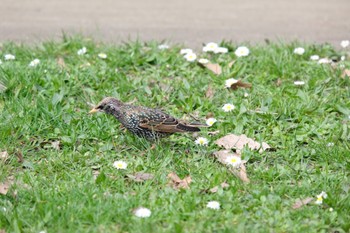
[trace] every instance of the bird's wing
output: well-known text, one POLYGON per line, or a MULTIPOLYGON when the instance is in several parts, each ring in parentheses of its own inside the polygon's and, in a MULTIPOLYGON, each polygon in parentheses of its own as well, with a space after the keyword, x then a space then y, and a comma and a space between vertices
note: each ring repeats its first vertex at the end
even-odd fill
POLYGON ((179 122, 177 119, 171 116, 160 111, 153 111, 147 118, 141 119, 140 127, 145 129, 149 129, 155 131, 167 133, 183 132, 194 131, 199 131, 199 128, 198 128, 194 126, 187 125, 184 123, 179 122))

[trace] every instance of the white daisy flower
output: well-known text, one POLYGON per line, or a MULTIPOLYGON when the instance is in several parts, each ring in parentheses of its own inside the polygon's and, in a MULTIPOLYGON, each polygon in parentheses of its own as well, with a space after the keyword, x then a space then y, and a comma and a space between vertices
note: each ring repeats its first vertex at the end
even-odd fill
POLYGON ((343 40, 343 42, 342 40, 340 44, 341 46, 341 47, 345 48, 349 46, 350 45, 350 41, 348 40, 343 40))
POLYGON ((77 55, 84 55, 87 51, 86 47, 84 47, 82 48, 77 51, 77 55))
POLYGON ((216 201, 209 201, 207 204, 207 208, 218 210, 220 209, 220 203, 216 201))
POLYGON ((333 147, 334 145, 334 143, 333 142, 329 142, 327 145, 327 147, 333 147))
POLYGON ((317 55, 312 55, 311 57, 310 55, 310 60, 316 61, 320 59, 321 58, 317 55))
POLYGON ((126 169, 127 167, 127 163, 123 161, 122 161, 118 160, 120 161, 116 161, 113 163, 113 167, 114 167, 119 170, 120 169, 126 169))
POLYGON ((330 212, 333 212, 334 210, 331 206, 329 209, 330 212))
POLYGON ((195 141, 196 144, 203 146, 208 145, 208 141, 209 142, 207 138, 202 137, 198 137, 195 141))
POLYGON ((224 47, 217 47, 214 51, 214 53, 217 53, 215 54, 219 53, 223 53, 224 54, 228 52, 228 49, 224 47))
POLYGON ((344 55, 342 56, 341 57, 341 61, 344 61, 346 57, 344 55))
POLYGON ((196 54, 192 52, 193 53, 189 53, 185 54, 184 58, 188 61, 191 62, 195 61, 197 57, 197 55, 196 54))
POLYGON ((238 82, 239 81, 233 78, 229 78, 231 79, 227 79, 225 82, 225 87, 229 88, 234 84, 238 82))
POLYGON ((228 156, 225 160, 226 164, 231 166, 235 168, 236 168, 240 166, 242 161, 241 162, 241 158, 238 156, 231 155, 233 156, 228 156))
POLYGON ((213 52, 218 48, 218 44, 213 42, 210 42, 206 44, 203 48, 203 52, 213 52))
POLYGON ((134 214, 136 217, 143 218, 147 218, 151 216, 151 210, 147 208, 143 207, 140 207, 134 210, 134 214))
POLYGON ((240 46, 242 47, 238 47, 235 51, 235 55, 238 57, 248 56, 250 52, 248 48, 244 46, 240 46))
POLYGON ((38 65, 40 62, 40 60, 39 59, 35 59, 29 63, 30 68, 31 67, 34 67, 38 65))
POLYGON ((318 60, 318 64, 328 64, 332 62, 330 59, 326 58, 322 58, 318 60))
POLYGON ((295 48, 293 52, 295 54, 299 55, 303 55, 305 51, 305 49, 301 47, 297 47, 299 48, 295 48))
POLYGON ((245 99, 246 98, 250 95, 246 92, 244 94, 245 99))
POLYGON ((204 58, 202 58, 197 61, 202 64, 206 64, 209 63, 209 60, 204 58))
POLYGON ((209 126, 211 126, 216 122, 218 121, 214 118, 209 118, 206 120, 206 124, 209 126))
POLYGON ((107 54, 103 53, 99 53, 98 56, 99 57, 102 59, 106 59, 107 58, 107 54))
POLYGON ((305 84, 305 82, 303 81, 294 81, 294 85, 300 86, 305 84))
POLYGON ((317 196, 317 200, 316 198, 315 204, 319 204, 319 205, 323 203, 323 199, 326 199, 327 198, 327 194, 323 191, 318 195, 317 196))
POLYGON ((232 104, 226 104, 221 108, 225 111, 223 112, 230 112, 234 110, 235 108, 236 107, 232 104))
POLYGON ((15 60, 15 56, 11 54, 5 54, 4 57, 5 60, 15 60))
POLYGON ((323 191, 320 193, 321 197, 322 195, 324 199, 327 199, 328 196, 326 192, 323 191))
POLYGON ((193 50, 188 48, 184 49, 182 49, 180 50, 180 54, 184 54, 193 53, 193 50))
POLYGON ((162 44, 158 46, 158 49, 162 50, 169 49, 169 45, 165 44, 162 44))

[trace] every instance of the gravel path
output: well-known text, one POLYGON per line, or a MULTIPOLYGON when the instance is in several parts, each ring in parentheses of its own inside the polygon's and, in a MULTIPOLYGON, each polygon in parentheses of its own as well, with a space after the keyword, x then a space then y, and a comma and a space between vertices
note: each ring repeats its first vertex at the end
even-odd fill
POLYGON ((266 37, 272 40, 280 39, 289 41, 296 39, 309 42, 330 42, 338 46, 341 39, 350 39, 350 25, 349 20, 350 0, 249 0, 245 1, 241 0, 178 0, 174 1, 158 0, 130 0, 126 1, 118 0, 15 0, 2 0, 0 10, 0 41, 11 40, 29 42, 36 42, 48 39, 57 39, 62 35, 62 31, 69 33, 81 33, 87 36, 91 36, 99 40, 118 42, 130 39, 150 40, 154 39, 159 40, 166 39, 171 42, 183 43, 189 46, 201 46, 202 43, 211 41, 218 42, 223 39, 237 41, 263 42, 266 37))

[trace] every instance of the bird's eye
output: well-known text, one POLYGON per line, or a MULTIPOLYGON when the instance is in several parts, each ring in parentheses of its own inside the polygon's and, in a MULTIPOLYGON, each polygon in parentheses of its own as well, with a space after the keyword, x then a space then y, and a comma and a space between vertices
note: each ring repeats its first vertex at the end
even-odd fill
POLYGON ((102 107, 104 106, 100 105, 96 108, 102 110, 104 108, 102 107))

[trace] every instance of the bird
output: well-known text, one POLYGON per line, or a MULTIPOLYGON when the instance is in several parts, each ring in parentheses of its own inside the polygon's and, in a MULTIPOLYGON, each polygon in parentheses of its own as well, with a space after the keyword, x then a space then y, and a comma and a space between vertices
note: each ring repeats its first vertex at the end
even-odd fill
POLYGON ((129 131, 139 137, 145 138, 152 141, 177 133, 196 132, 200 131, 200 127, 206 127, 208 126, 200 123, 188 123, 182 122, 170 115, 158 109, 150 108, 142 106, 137 106, 125 103, 113 97, 106 97, 95 106, 89 113, 90 114, 98 112, 103 112, 112 115, 129 131))

